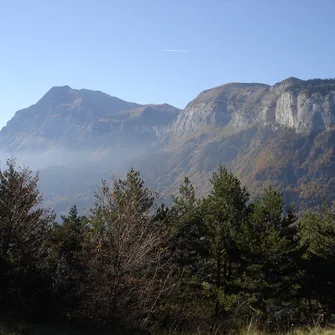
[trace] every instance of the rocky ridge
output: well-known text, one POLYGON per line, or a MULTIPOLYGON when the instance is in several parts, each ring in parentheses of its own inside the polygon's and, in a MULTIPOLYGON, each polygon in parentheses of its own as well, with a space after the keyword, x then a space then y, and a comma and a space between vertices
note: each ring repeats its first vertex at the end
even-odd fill
POLYGON ((202 92, 199 96, 187 105, 184 111, 179 114, 177 119, 169 128, 168 133, 174 136, 183 136, 196 131, 207 125, 214 125, 222 127, 230 127, 236 132, 257 124, 261 126, 276 125, 292 128, 298 133, 315 133, 332 127, 335 123, 335 80, 311 80, 305 81, 295 78, 289 78, 272 86, 261 84, 253 84, 231 83, 202 92))
POLYGON ((167 126, 178 114, 179 110, 167 104, 157 105, 142 105, 122 100, 99 91, 92 91, 84 89, 78 91, 67 86, 51 88, 35 105, 19 111, 15 115, 0 132, 0 149, 9 150, 16 152, 45 151, 56 148, 73 149, 102 146, 113 146, 118 147, 122 143, 154 141, 160 133, 164 132, 167 126))
MULTIPOLYGON (((166 198, 177 191, 185 175, 189 176, 200 196, 208 192, 211 173, 222 163, 238 176, 256 196, 268 182, 284 192, 286 201, 295 203, 299 209, 319 206, 323 201, 332 199, 332 190, 335 186, 335 79, 325 80, 317 79, 305 81, 295 78, 289 78, 272 86, 263 84, 231 83, 204 91, 181 111, 169 105, 143 105, 127 102, 100 92, 85 90, 74 90, 67 86, 53 88, 36 104, 17 113, 0 132, 0 151, 10 147, 11 152, 32 153, 38 151, 44 154, 57 150, 69 151, 78 164, 68 168, 63 164, 62 168, 54 167, 41 172, 41 188, 47 196, 47 204, 61 212, 73 203, 89 205, 92 197, 92 189, 102 177, 109 178, 108 170, 123 171, 132 166, 140 170, 146 181, 166 198)), ((49 161, 54 163, 56 156, 52 156, 49 161)))

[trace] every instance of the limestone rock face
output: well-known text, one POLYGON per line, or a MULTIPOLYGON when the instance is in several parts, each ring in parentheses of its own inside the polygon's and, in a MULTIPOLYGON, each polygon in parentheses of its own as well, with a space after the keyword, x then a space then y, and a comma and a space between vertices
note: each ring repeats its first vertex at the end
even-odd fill
POLYGON ((199 195, 206 195, 210 187, 209 179, 220 164, 224 164, 241 179, 242 183, 248 186, 253 194, 260 194, 264 186, 270 183, 283 192, 288 203, 292 201, 300 208, 317 206, 327 199, 335 186, 335 80, 323 80, 317 79, 304 81, 296 78, 289 78, 272 86, 263 84, 231 83, 204 91, 181 111, 169 105, 142 105, 121 100, 98 91, 76 90, 66 86, 53 88, 33 106, 17 112, 0 132, 0 153, 7 151, 9 155, 27 154, 28 165, 38 168, 43 164, 41 191, 46 194, 47 203, 59 211, 67 211, 70 203, 80 203, 87 208, 92 199, 87 196, 102 176, 107 178, 110 167, 115 171, 123 171, 132 166, 144 172, 150 185, 167 197, 177 191, 185 176, 189 176, 199 195), (35 151, 43 155, 34 156, 35 151))
POLYGON ((224 127, 231 124, 238 127, 242 127, 252 122, 258 117, 261 110, 259 103, 264 96, 269 90, 269 86, 261 84, 249 84, 231 83, 202 92, 198 97, 188 104, 183 112, 181 112, 175 122, 170 126, 169 131, 172 134, 183 135, 183 134, 195 131, 208 124, 213 124, 224 127))
POLYGON ((305 133, 318 132, 333 126, 335 122, 335 80, 315 80, 303 81, 296 78, 290 78, 272 86, 261 84, 250 84, 232 83, 217 87, 203 92, 187 106, 169 128, 167 132, 171 135, 182 136, 198 130, 207 125, 216 125, 222 127, 228 126, 237 131, 250 127, 256 124, 266 126, 270 125, 274 126, 279 125, 294 129, 299 133, 305 133))

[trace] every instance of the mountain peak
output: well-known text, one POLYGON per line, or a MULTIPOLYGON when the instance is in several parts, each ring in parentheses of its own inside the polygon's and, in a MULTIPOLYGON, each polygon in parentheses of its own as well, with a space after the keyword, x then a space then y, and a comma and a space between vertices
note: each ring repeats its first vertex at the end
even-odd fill
POLYGON ((66 85, 62 86, 55 86, 51 87, 51 89, 44 95, 48 95, 52 94, 53 95, 63 93, 68 93, 68 92, 73 90, 70 86, 66 85))
POLYGON ((60 102, 64 103, 68 103, 73 100, 73 96, 77 91, 73 89, 67 85, 63 86, 54 86, 39 100, 37 104, 43 104, 54 105, 56 102, 57 104, 60 102))
POLYGON ((261 83, 253 83, 233 82, 228 82, 228 83, 218 86, 202 91, 199 96, 209 93, 212 94, 218 94, 223 91, 228 91, 226 90, 233 89, 254 88, 256 89, 260 87, 270 87, 269 85, 261 83))
POLYGON ((67 90, 72 88, 68 85, 61 85, 59 86, 54 86, 49 90, 67 90))
POLYGON ((293 84, 303 82, 303 80, 296 77, 292 77, 294 76, 290 77, 282 81, 281 83, 295 83, 293 84))
POLYGON ((176 107, 173 114, 170 107, 159 105, 155 106, 143 105, 125 101, 102 92, 85 89, 73 89, 68 85, 52 87, 36 104, 16 112, 15 116, 9 121, 0 135, 0 147, 9 147, 14 150, 48 150, 55 147, 76 148, 84 144, 89 146, 93 142, 102 146, 114 141, 125 135, 125 130, 130 134, 128 140, 136 138, 139 131, 149 133, 148 139, 156 138, 158 127, 163 128, 172 121, 179 111, 176 107), (121 120, 128 125, 125 129, 121 127, 121 120))
POLYGON ((294 77, 290 77, 280 82, 276 83, 273 87, 275 88, 282 87, 286 88, 304 83, 304 82, 305 81, 298 78, 294 77))
POLYGON ((334 105, 335 80, 327 80, 317 79, 306 81, 294 77, 290 77, 272 86, 254 83, 230 83, 204 91, 186 106, 185 110, 181 112, 176 120, 169 128, 169 134, 181 136, 187 135, 204 127, 210 125, 225 127, 229 125, 229 131, 238 131, 256 124, 271 125, 278 125, 293 128, 300 133, 317 132, 334 126, 335 114, 334 105), (321 102, 327 100, 327 105, 321 102), (297 99, 299 95, 301 100, 297 99))

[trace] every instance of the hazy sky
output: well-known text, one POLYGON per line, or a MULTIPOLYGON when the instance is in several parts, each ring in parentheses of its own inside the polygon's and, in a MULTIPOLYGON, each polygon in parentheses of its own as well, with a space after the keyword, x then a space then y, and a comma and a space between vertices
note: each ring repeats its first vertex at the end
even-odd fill
POLYGON ((181 108, 202 90, 233 81, 274 83, 293 75, 302 79, 335 77, 335 0, 28 0, 0 0, 0 128, 14 115, 15 111, 33 104, 54 85, 69 85, 74 88, 97 89, 126 100, 142 103, 158 103, 167 102, 181 108))

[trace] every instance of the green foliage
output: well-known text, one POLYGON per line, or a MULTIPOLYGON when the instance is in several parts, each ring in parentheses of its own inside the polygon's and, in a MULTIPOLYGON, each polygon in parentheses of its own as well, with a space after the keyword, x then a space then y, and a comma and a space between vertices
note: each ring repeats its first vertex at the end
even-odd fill
POLYGON ((164 291, 168 282, 159 277, 166 262, 163 257, 164 251, 162 242, 165 234, 158 223, 154 211, 155 194, 151 189, 145 187, 138 171, 131 169, 125 179, 116 179, 111 186, 104 180, 100 189, 96 196, 96 204, 89 221, 92 227, 88 233, 88 267, 90 284, 88 288, 86 306, 88 315, 94 314, 96 318, 104 322, 119 319, 127 321, 130 326, 136 321, 140 324, 146 324, 154 312, 158 308, 160 299, 165 295, 164 291))
MULTIPOLYGON (((270 187, 265 189, 263 197, 255 201, 251 206, 248 219, 244 224, 241 242, 240 240, 246 277, 244 282, 245 288, 253 298, 253 306, 258 309, 263 313, 267 312, 269 315, 284 311, 286 305, 290 305, 296 298, 296 291, 299 287, 298 283, 299 275, 299 269, 297 266, 297 261, 301 254, 298 244, 298 231, 297 218, 292 207, 289 207, 285 212, 285 207, 281 194, 270 187)), ((288 313, 292 313, 291 309, 288 313)))
POLYGON ((184 182, 180 187, 178 196, 172 196, 173 200, 169 217, 171 234, 170 243, 170 247, 174 253, 174 258, 179 267, 179 275, 183 276, 191 276, 195 272, 194 265, 196 256, 195 249, 197 249, 196 244, 199 237, 200 208, 200 204, 196 197, 194 188, 189 179, 185 177, 184 182))
POLYGON ((63 215, 61 224, 54 224, 53 229, 51 233, 52 239, 48 260, 49 264, 49 270, 52 274, 53 295, 54 305, 59 304, 62 316, 73 317, 81 302, 81 296, 83 289, 83 282, 85 278, 85 261, 84 257, 85 249, 85 240, 88 229, 88 217, 78 215, 77 207, 74 205, 70 210, 67 216, 63 215))
POLYGON ((301 223, 300 240, 306 251, 303 256, 302 267, 304 271, 303 284, 303 296, 308 302, 310 313, 323 312, 329 318, 335 307, 335 253, 335 213, 334 208, 329 208, 324 206, 321 214, 309 213, 305 216, 301 223))
POLYGON ((44 284, 43 273, 43 258, 47 250, 47 243, 53 217, 50 213, 40 207, 42 198, 37 189, 38 176, 33 176, 29 169, 17 167, 15 159, 7 160, 7 169, 0 172, 0 284, 1 282, 0 291, 1 305, 7 307, 10 305, 17 309, 23 308, 29 313, 38 308, 40 296, 44 284))
POLYGON ((124 179, 116 179, 110 184, 104 181, 96 195, 96 203, 89 217, 81 216, 75 206, 55 224, 53 214, 40 206, 41 197, 37 189, 38 176, 33 176, 30 170, 17 167, 14 161, 8 161, 7 170, 0 172, 0 289, 1 307, 12 313, 20 313, 43 320, 48 318, 56 322, 100 324, 110 327, 127 326, 193 333, 236 332, 241 329, 251 320, 257 319, 267 330, 288 329, 292 323, 309 324, 314 320, 324 323, 331 321, 335 310, 335 209, 324 206, 321 215, 311 212, 298 219, 293 206, 285 204, 282 194, 271 187, 266 188, 258 199, 251 199, 238 178, 222 166, 212 175, 209 195, 199 200, 189 179, 185 178, 178 195, 173 195, 171 207, 165 205, 155 206, 156 194, 146 186, 138 171, 131 169, 124 179))
POLYGON ((203 200, 202 205, 203 220, 201 230, 202 252, 200 256, 200 262, 201 280, 211 288, 212 297, 215 302, 214 314, 217 318, 221 312, 227 311, 230 307, 232 301, 236 301, 231 296, 234 292, 234 281, 239 276, 238 271, 239 254, 237 242, 241 224, 246 217, 247 209, 247 203, 249 196, 245 188, 240 185, 240 181, 224 167, 220 166, 218 172, 214 172, 211 181, 212 185, 212 189, 208 197, 203 200))

